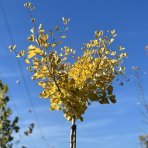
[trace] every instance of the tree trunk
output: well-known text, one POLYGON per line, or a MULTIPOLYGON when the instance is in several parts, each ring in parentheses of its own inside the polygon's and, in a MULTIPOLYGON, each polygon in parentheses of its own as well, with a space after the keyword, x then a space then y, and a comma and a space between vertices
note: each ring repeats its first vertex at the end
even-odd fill
POLYGON ((76 148, 76 129, 75 120, 75 116, 73 116, 72 121, 71 129, 70 134, 70 148, 76 148))

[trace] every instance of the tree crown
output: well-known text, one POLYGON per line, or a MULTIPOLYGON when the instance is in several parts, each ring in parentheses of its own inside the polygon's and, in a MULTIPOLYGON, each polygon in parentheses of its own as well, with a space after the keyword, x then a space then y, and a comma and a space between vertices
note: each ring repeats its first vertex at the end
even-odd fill
MULTIPOLYGON (((49 33, 46 33, 42 24, 40 24, 38 28, 36 24, 35 18, 32 17, 31 19, 34 26, 31 30, 31 33, 28 39, 31 43, 27 50, 22 50, 18 53, 15 49, 15 46, 10 46, 10 50, 15 52, 17 57, 23 57, 26 63, 30 65, 27 69, 33 74, 32 79, 37 80, 37 84, 43 88, 43 90, 40 94, 40 98, 50 98, 50 110, 62 110, 67 120, 72 120, 73 116, 77 119, 83 120, 83 115, 85 111, 90 103, 95 101, 101 104, 109 104, 110 102, 115 103, 116 101, 115 96, 113 93, 113 86, 112 82, 116 76, 124 74, 125 67, 121 66, 124 58, 127 57, 127 53, 123 52, 124 48, 125 47, 119 46, 117 51, 113 51, 109 49, 109 45, 113 42, 116 36, 115 30, 108 31, 108 35, 105 35, 103 31, 95 31, 94 39, 87 43, 82 47, 82 56, 76 56, 76 51, 66 45, 59 49, 58 46, 62 44, 62 40, 66 38, 65 33, 68 30, 67 25, 70 19, 62 18, 63 22, 63 27, 61 30, 59 26, 55 26, 54 29, 49 31, 49 33)), ((34 7, 29 3, 28 5, 26 2, 25 6, 31 11, 34 7)))

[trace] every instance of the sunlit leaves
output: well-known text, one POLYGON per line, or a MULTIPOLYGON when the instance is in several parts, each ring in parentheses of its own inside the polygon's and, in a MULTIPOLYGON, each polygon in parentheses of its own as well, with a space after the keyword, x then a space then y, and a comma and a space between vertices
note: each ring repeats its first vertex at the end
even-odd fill
POLYGON ((110 55, 115 56, 116 55, 116 51, 110 53, 112 54, 110 55))
POLYGON ((114 40, 114 38, 112 38, 109 40, 109 44, 111 44, 114 40))
POLYGON ((63 39, 65 39, 67 37, 64 35, 60 37, 63 39))
POLYGON ((16 56, 17 58, 22 57, 24 57, 25 53, 25 51, 23 50, 19 52, 16 56))
POLYGON ((66 25, 70 22, 70 19, 68 18, 62 17, 63 24, 66 25))
POLYGON ((103 35, 103 31, 99 31, 97 29, 95 32, 95 38, 98 38, 103 35))
POLYGON ((30 10, 34 10, 36 8, 29 2, 28 2, 24 4, 24 7, 30 9, 30 10))
POLYGON ((32 33, 28 38, 28 40, 33 42, 34 40, 34 35, 32 33))
POLYGON ((120 46, 118 46, 118 49, 121 51, 125 49, 124 47, 120 46))
POLYGON ((56 43, 51 43, 50 45, 52 48, 56 46, 58 44, 56 43))
POLYGON ((59 27, 57 26, 56 26, 53 28, 57 31, 59 31, 59 27))
POLYGON ((24 57, 27 64, 32 64, 27 69, 32 72, 32 79, 37 81, 37 84, 43 89, 40 95, 41 98, 50 99, 50 110, 62 110, 67 120, 72 120, 73 115, 78 119, 83 120, 83 116, 88 106, 93 102, 97 102, 103 104, 116 103, 116 99, 113 91, 113 87, 112 83, 115 78, 119 75, 123 75, 126 68, 121 65, 125 57, 127 57, 127 53, 122 52, 125 48, 119 45, 118 50, 111 50, 107 47, 115 40, 116 34, 115 30, 108 31, 107 36, 105 32, 96 30, 94 34, 95 38, 84 44, 84 47, 82 47, 81 55, 76 56, 76 51, 69 47, 70 46, 62 46, 63 43, 62 39, 66 38, 65 32, 67 27, 65 27, 68 23, 71 20, 64 17, 61 19, 63 20, 64 28, 62 31, 60 26, 56 26, 51 30, 46 33, 42 24, 40 24, 38 28, 31 29, 31 33, 28 39, 32 43, 26 51, 21 51, 21 57, 24 57), (72 56, 74 60, 70 60, 72 56), (59 47, 59 43, 62 47, 62 48, 59 47))
POLYGON ((36 47, 37 46, 30 45, 28 48, 28 53, 27 51, 28 55, 27 58, 28 56, 28 60, 29 59, 37 55, 42 55, 44 53, 41 49, 36 47))
POLYGON ((114 32, 116 32, 114 28, 113 30, 110 31, 112 37, 116 37, 118 35, 114 32))
POLYGON ((10 51, 14 51, 16 47, 16 45, 10 45, 9 48, 10 51))
POLYGON ((25 62, 26 64, 30 64, 30 62, 26 57, 25 62))

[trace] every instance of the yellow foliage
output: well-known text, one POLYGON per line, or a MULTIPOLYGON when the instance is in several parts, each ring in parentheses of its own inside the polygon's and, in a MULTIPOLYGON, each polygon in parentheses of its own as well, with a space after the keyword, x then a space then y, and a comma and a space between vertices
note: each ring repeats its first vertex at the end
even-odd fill
POLYGON ((35 47, 37 46, 30 45, 28 48, 28 59, 29 59, 37 55, 43 55, 44 52, 39 48, 35 47))
MULTIPOLYGON (((59 50, 56 51, 52 48, 56 47, 63 42, 58 40, 57 41, 51 42, 48 41, 49 37, 54 36, 54 32, 60 32, 60 38, 66 38, 66 36, 62 34, 58 26, 54 27, 54 31, 52 31, 49 31, 49 35, 44 32, 43 25, 40 25, 38 29, 39 35, 36 37, 34 36, 35 32, 35 28, 31 29, 31 34, 28 40, 34 44, 29 46, 27 51, 21 51, 19 57, 20 55, 24 56, 26 64, 32 63, 32 67, 31 70, 33 73, 32 79, 36 79, 38 85, 42 87, 43 91, 39 94, 41 98, 49 98, 51 106, 50 105, 50 110, 62 110, 67 120, 71 120, 74 114, 77 119, 83 120, 83 115, 90 104, 95 101, 101 104, 109 104, 110 102, 115 103, 116 101, 115 96, 113 93, 113 87, 112 83, 114 79, 119 75, 124 73, 125 67, 121 66, 123 58, 127 57, 127 53, 122 53, 125 47, 119 46, 117 51, 108 50, 108 46, 113 42, 116 35, 114 30, 109 31, 111 37, 105 36, 103 31, 95 31, 95 39, 85 44, 82 50, 82 55, 75 58, 71 61, 69 61, 70 56, 74 57, 76 51, 67 46, 65 46, 59 50)), ((65 27, 70 20, 62 17, 64 25, 65 27)), ((10 46, 10 51, 14 50, 14 46, 10 46)))
POLYGON ((25 59, 25 63, 28 64, 30 64, 30 61, 27 59, 25 59))

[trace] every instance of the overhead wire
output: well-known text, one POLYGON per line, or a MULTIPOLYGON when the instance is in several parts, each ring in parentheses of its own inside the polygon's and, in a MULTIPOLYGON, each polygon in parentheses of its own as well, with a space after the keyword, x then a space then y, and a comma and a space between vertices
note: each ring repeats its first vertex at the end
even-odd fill
MULTIPOLYGON (((33 102, 31 98, 31 95, 27 84, 26 81, 23 71, 22 66, 19 60, 17 58, 17 62, 20 74, 22 78, 26 92, 27 96, 28 99, 30 104, 33 111, 33 114, 37 123, 37 127, 41 136, 41 138, 48 147, 50 147, 50 146, 46 140, 43 134, 41 127, 40 127, 38 118, 33 102)), ((4 17, 5 22, 8 32, 10 39, 12 45, 14 45, 15 41, 14 43, 14 39, 9 25, 8 20, 6 15, 5 10, 1 1, 1 0, 0 1, 0 7, 2 11, 2 13, 4 17)))
MULTIPOLYGON (((21 139, 24 139, 25 136, 24 133, 26 131, 28 127, 29 126, 25 124, 24 121, 24 120, 20 113, 23 111, 19 111, 15 102, 14 98, 12 97, 11 88, 10 86, 8 90, 8 95, 10 99, 10 100, 11 105, 10 103, 9 106, 13 111, 13 116, 15 116, 19 117, 19 121, 18 124, 21 124, 19 126, 21 125, 22 127, 26 127, 26 130, 24 128, 24 132, 23 130, 17 134, 19 138, 16 138, 13 143, 16 147, 17 148, 19 143, 23 140, 21 139)), ((4 75, 2 71, 0 71, 0 80, 2 80, 4 84, 7 80, 6 78, 5 80, 5 75, 7 79, 7 74, 4 75)), ((12 66, 14 70, 14 66, 13 63, 9 60, 11 59, 9 54, 3 55, 5 56, 5 60, 6 58, 8 62, 9 61, 10 64, 11 62, 11 68, 12 66)), ((0 43, 0 47, 4 50, 6 47, 4 46, 5 42, 6 41, 2 38, 0 38, 0 41, 3 41, 0 43)), ((37 147, 33 144, 35 143, 31 143, 29 139, 29 143, 35 148, 37 147)), ((27 143, 28 139, 26 139, 22 141, 26 142, 25 143, 25 145, 29 145, 27 143)), ((0 29, 0 34, 2 35, 1 31, 0 29)), ((8 76, 9 78, 9 74, 8 72, 8 76)), ((11 78, 11 73, 10 76, 11 78)), ((5 62, 4 60, 3 62, 5 62)), ((31 125, 31 122, 30 123, 31 125)))
MULTIPOLYGON (((20 111, 18 109, 14 99, 12 96, 11 89, 11 87, 9 87, 8 91, 8 95, 10 99, 10 101, 14 111, 15 111, 15 114, 18 118, 19 116, 19 123, 18 121, 19 125, 21 122, 21 124, 24 128, 26 126, 24 122, 23 123, 24 120, 20 113, 20 111)), ((19 144, 20 143, 24 136, 22 132, 22 134, 20 133, 19 134, 18 133, 19 139, 14 141, 13 144, 15 144, 16 148, 17 148, 18 144, 16 144, 18 140, 19 144)), ((5 84, 5 77, 3 77, 3 72, 0 72, 0 80, 3 80, 5 84)), ((4 42, 3 38, 1 38, 2 42, 1 41, 1 46, 3 46, 2 50, 3 49, 5 49, 4 45, 5 41, 4 42)), ((24 141, 26 145, 28 145, 28 141, 26 138, 24 141)), ((10 58, 9 54, 5 55, 8 57, 5 59, 10 60, 10 58)), ((32 144, 34 148, 36 148, 36 146, 35 146, 33 142, 33 144, 29 141, 30 144, 32 144)), ((10 65, 13 66, 13 63, 10 65)), ((0 33, 1 35, 1 31, 0 29, 0 33)))

